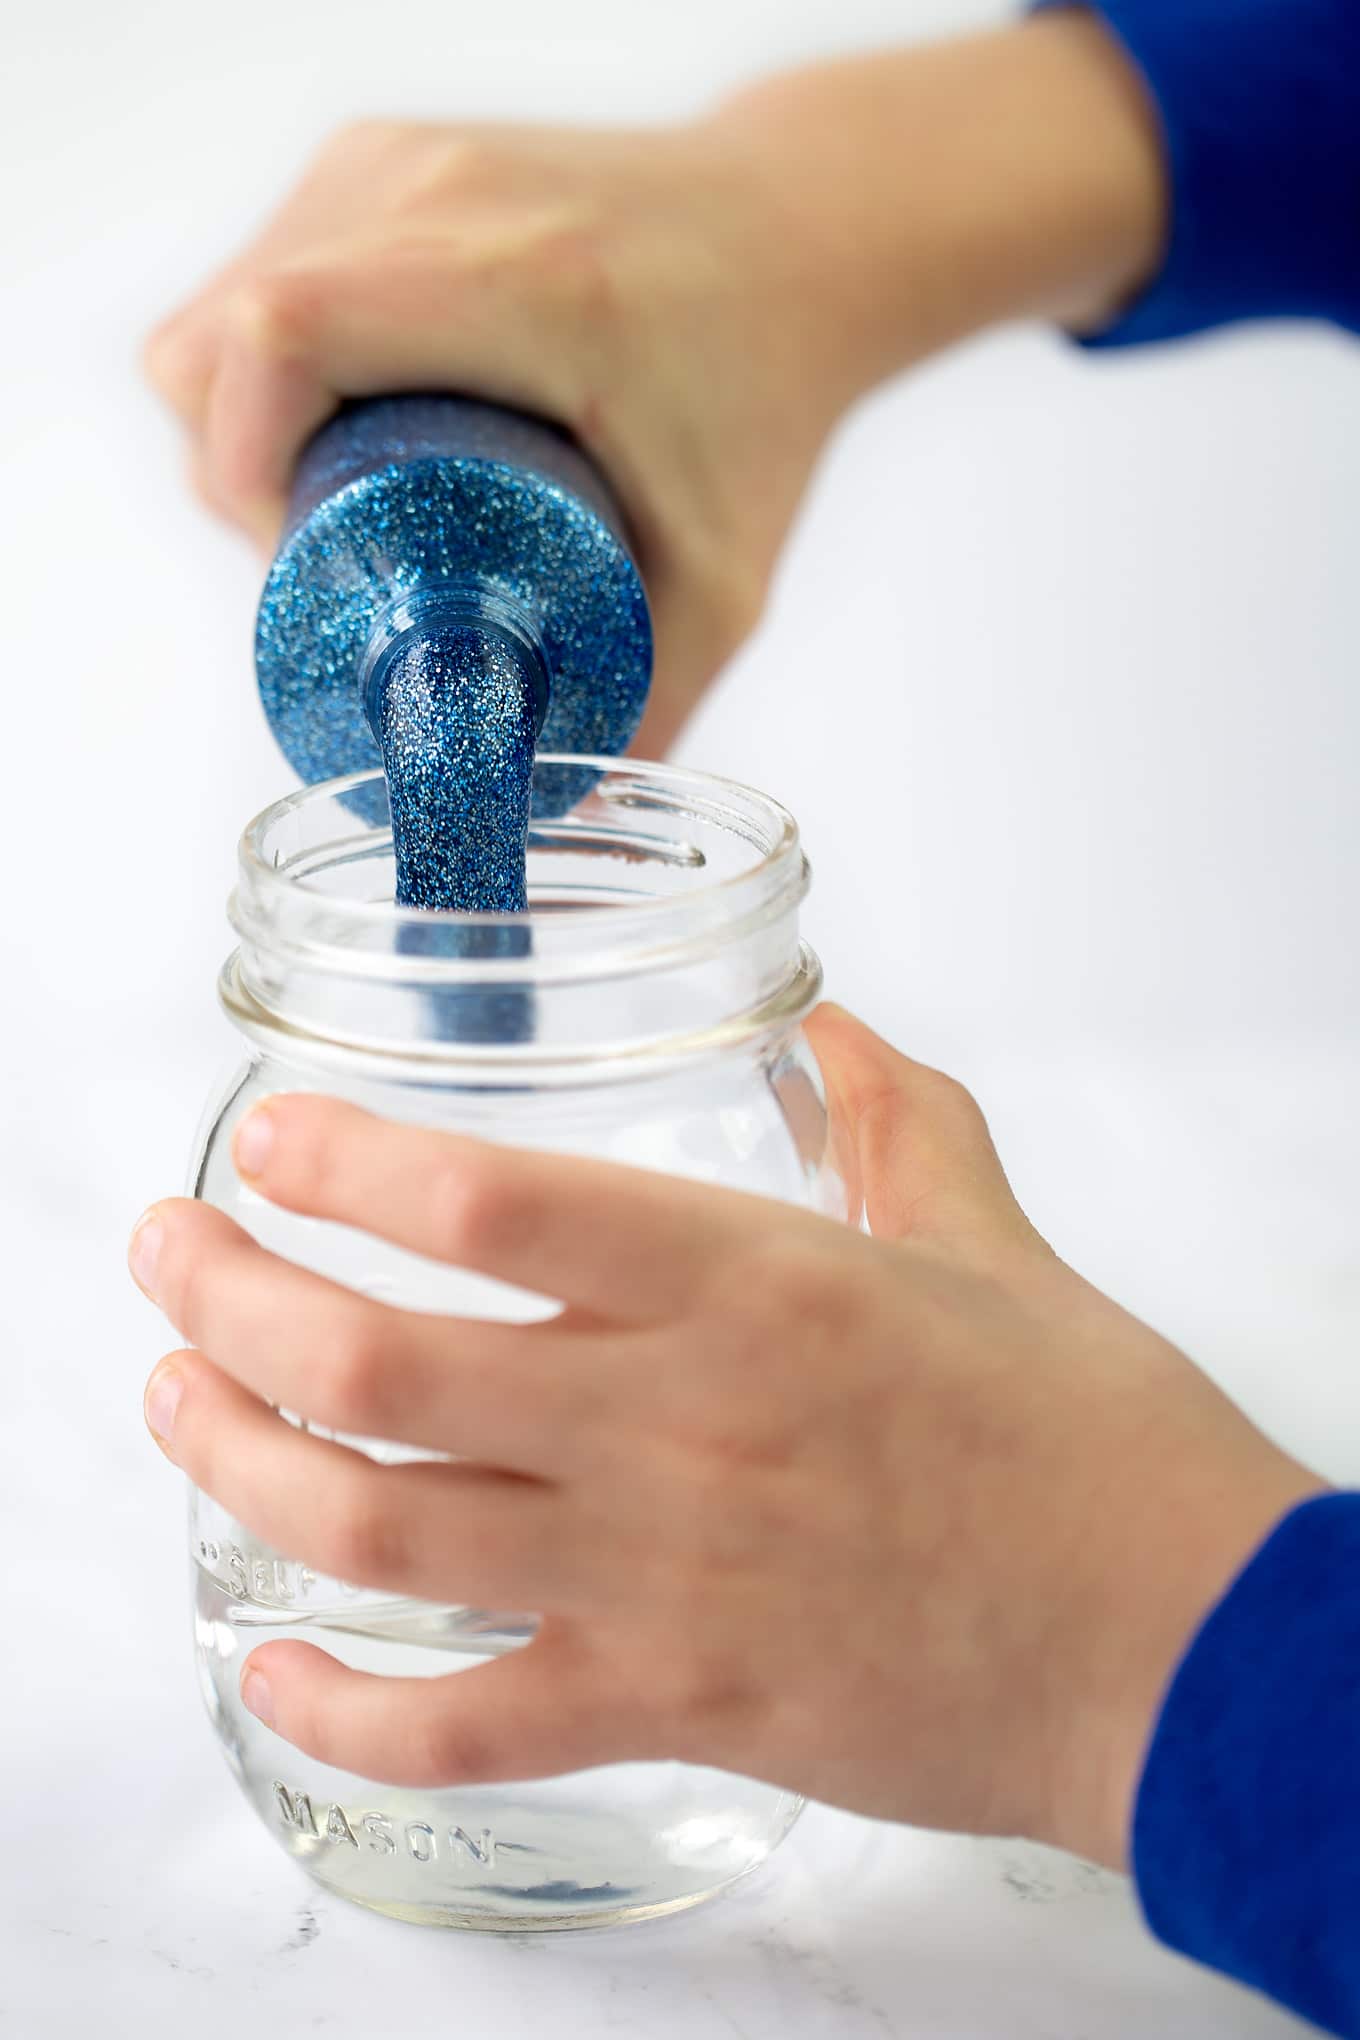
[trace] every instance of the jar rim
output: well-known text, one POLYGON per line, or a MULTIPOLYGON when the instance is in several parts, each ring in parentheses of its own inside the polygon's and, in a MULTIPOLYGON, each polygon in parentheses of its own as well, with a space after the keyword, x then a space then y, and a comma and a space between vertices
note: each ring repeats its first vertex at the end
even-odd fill
MULTIPOLYGON (((296 858, 284 863, 268 847, 269 835, 310 805, 371 791, 385 792, 380 768, 298 788, 259 812, 246 826, 237 846, 240 881, 228 911, 234 928, 243 933, 241 883, 259 906, 274 900, 281 908, 312 898, 325 909, 326 949, 348 950, 344 930, 394 931, 442 928, 467 931, 528 930, 536 944, 550 927, 555 937, 566 924, 583 937, 608 931, 612 950, 642 926, 655 924, 658 934, 704 905, 706 922, 740 923, 751 908, 795 882, 800 898, 807 888, 808 870, 795 817, 781 803, 738 780, 664 762, 600 756, 542 753, 534 765, 597 774, 594 793, 621 806, 645 804, 633 799, 636 786, 661 795, 689 795, 697 812, 717 795, 726 798, 722 821, 760 854, 747 868, 670 896, 650 896, 636 903, 576 906, 569 917, 530 906, 526 913, 438 910, 400 906, 388 900, 337 899, 295 876, 296 858)), ((476 976, 515 977, 528 974, 519 958, 490 956, 483 947, 468 955, 410 958, 409 963, 465 973, 474 956, 476 976)), ((571 825, 565 821, 531 825, 531 843, 536 831, 571 825)))
POLYGON ((551 754, 538 758, 549 790, 578 789, 571 811, 530 823, 530 910, 522 914, 434 911, 395 906, 390 899, 391 845, 381 771, 366 772, 300 789, 258 813, 240 838, 238 878, 228 913, 242 945, 225 972, 221 991, 231 1017, 253 1035, 263 1028, 388 1058, 530 1064, 599 1055, 652 1058, 780 1026, 816 992, 816 964, 798 938, 798 909, 810 881, 796 821, 780 803, 735 780, 653 761, 551 754), (512 1036, 497 1016, 531 1009, 503 1004, 516 997, 533 1001, 533 1039, 512 1036))

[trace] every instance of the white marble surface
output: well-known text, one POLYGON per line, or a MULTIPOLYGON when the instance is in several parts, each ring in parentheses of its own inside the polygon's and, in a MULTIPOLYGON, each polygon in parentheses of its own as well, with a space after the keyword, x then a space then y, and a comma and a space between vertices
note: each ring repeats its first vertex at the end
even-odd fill
MULTIPOLYGON (((103 2030, 146 2036, 327 2033, 337 2040, 424 2030, 630 2036, 644 2040, 1195 2040, 1287 2034, 1290 2020, 1156 1949, 1122 1883, 1031 1847, 915 1835, 812 1808, 772 1864, 747 1886, 688 1917, 613 1933, 501 1940, 434 1933, 373 1918, 319 1892, 272 1844, 240 1802, 207 1732, 191 1674, 180 1485, 140 1433, 138 1391, 165 1333, 121 1272, 125 1224, 182 1146, 213 1028, 200 1037, 93 1083, 80 1123, 17 1126, 0 1213, 15 1258, 5 1292, 6 1342, 22 1418, 0 1429, 0 1533, 8 1617, 0 1729, 7 1758, 0 1905, 0 2030, 25 2040, 103 2030)), ((1274 1428, 1336 1478, 1360 1478, 1350 1166, 1360 1109, 1360 1078, 1345 1058, 1281 1054, 1218 1066, 967 1057, 1029 1204, 1077 1262, 1189 1345, 1274 1428)))

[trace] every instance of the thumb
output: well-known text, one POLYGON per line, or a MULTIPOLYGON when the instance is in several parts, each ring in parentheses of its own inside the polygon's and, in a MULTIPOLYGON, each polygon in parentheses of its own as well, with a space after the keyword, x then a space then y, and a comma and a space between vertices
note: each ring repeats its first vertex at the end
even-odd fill
POLYGON ((826 1083, 833 1128, 855 1157, 870 1229, 879 1238, 926 1241, 951 1248, 1039 1242, 1013 1195, 979 1106, 964 1087, 946 1075, 907 1058, 844 1009, 827 1002, 808 1021, 808 1033, 826 1083))

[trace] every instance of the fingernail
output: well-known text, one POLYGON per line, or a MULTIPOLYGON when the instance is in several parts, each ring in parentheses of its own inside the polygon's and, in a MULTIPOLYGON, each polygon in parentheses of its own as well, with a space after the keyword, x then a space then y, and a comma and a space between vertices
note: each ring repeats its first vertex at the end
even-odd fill
POLYGON ((273 1728, 274 1723, 272 1693, 266 1680, 260 1672, 247 1667, 242 1678, 240 1692, 243 1704, 264 1726, 273 1728))
POLYGON ((144 1408, 147 1425, 158 1443, 170 1457, 176 1415, 184 1387, 182 1376, 171 1366, 164 1364, 152 1375, 145 1395, 144 1408))
POLYGON ((233 1157, 239 1174, 245 1178, 258 1177, 262 1172, 275 1139, 275 1128, 272 1116, 267 1106, 258 1106, 247 1115, 237 1128, 233 1142, 233 1157))
POLYGON ((134 1227, 129 1243, 128 1256, 129 1266, 134 1279, 149 1298, 155 1300, 155 1277, 165 1229, 153 1209, 142 1216, 134 1227))

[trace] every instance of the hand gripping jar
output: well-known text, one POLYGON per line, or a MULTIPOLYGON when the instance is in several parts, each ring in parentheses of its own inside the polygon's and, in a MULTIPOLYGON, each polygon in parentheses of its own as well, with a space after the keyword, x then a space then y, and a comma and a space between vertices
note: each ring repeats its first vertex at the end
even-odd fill
MULTIPOLYGON (((241 944, 221 974, 221 1000, 248 1047, 199 1140, 192 1188, 281 1255, 398 1307, 526 1321, 551 1314, 554 1304, 340 1227, 277 1210, 239 1182, 230 1157, 233 1128, 259 1099, 289 1089, 337 1094, 393 1119, 670 1172, 844 1216, 845 1193, 828 1159, 823 1089, 799 1025, 819 992, 820 968, 797 931, 808 872, 792 819, 772 801, 733 784, 667 766, 545 758, 599 775, 573 814, 531 829, 528 916, 425 914, 392 906, 393 854, 379 774, 299 791, 263 813, 243 837, 231 916, 241 944)), ((513 1930, 591 1926, 660 1914, 699 1901, 762 1863, 790 1829, 800 1801, 770 1785, 676 1763, 625 1764, 535 1783, 409 1791, 327 1768, 283 1742, 240 1705, 241 1662, 263 1640, 302 1636, 358 1669, 402 1675, 450 1676, 532 1639, 533 1614, 405 1601, 317 1574, 195 1492, 190 1517, 197 1666, 213 1726, 243 1791, 276 1840, 328 1889, 389 1915, 431 1924, 513 1930)), ((426 1456, 387 1442, 346 1439, 384 1460, 426 1456)))

